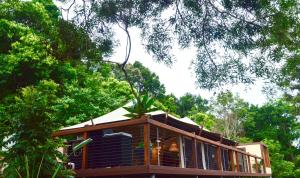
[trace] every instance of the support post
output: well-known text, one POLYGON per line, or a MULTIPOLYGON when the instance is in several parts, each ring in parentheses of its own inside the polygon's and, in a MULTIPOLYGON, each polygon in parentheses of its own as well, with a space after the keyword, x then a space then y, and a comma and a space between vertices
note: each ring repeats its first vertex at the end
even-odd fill
POLYGON ((198 168, 198 164, 197 153, 197 142, 195 138, 194 137, 192 141, 193 143, 192 152, 193 166, 194 168, 198 168))
POLYGON ((229 156, 231 168, 231 171, 235 171, 234 160, 234 154, 233 156, 234 152, 231 150, 229 150, 229 156))
POLYGON ((184 152, 183 139, 181 135, 179 137, 180 151, 180 156, 181 168, 185 168, 185 165, 184 152))
POLYGON ((256 157, 255 156, 255 162, 256 168, 256 172, 257 174, 259 169, 258 168, 258 162, 256 157))
POLYGON ((235 151, 236 161, 236 172, 240 172, 239 162, 239 158, 238 153, 239 152, 235 151))
POLYGON ((218 170, 222 171, 222 163, 221 150, 220 146, 217 146, 216 153, 217 164, 218 170))
POLYGON ((150 164, 150 127, 149 123, 145 123, 147 124, 144 124, 144 164, 147 166, 151 165, 150 164))
POLYGON ((263 164, 263 172, 266 173, 266 164, 265 160, 266 156, 265 155, 265 150, 264 152, 265 148, 262 144, 260 145, 261 151, 262 164, 263 162, 262 166, 263 164))
POLYGON ((248 169, 250 174, 252 172, 251 163, 250 158, 251 158, 248 154, 248 169))
MULTIPOLYGON (((87 167, 87 145, 84 145, 82 149, 82 169, 86 169, 87 167)), ((84 140, 88 139, 88 133, 86 132, 83 133, 83 138, 84 140)))

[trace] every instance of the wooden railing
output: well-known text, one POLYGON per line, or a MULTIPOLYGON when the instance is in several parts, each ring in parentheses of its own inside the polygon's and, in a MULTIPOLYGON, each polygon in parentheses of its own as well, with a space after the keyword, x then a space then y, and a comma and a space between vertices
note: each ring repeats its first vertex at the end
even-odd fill
POLYGON ((94 139, 91 145, 85 146, 79 154, 81 158, 77 158, 69 161, 77 161, 79 165, 76 167, 78 176, 85 176, 122 175, 120 171, 130 174, 149 173, 155 173, 193 175, 226 175, 230 176, 234 175, 247 176, 270 176, 265 173, 265 167, 264 160, 260 157, 256 156, 234 147, 223 144, 171 126, 148 118, 132 120, 86 127, 78 129, 72 129, 59 131, 53 134, 54 137, 62 137, 68 135, 80 135, 84 138, 92 137, 101 134, 103 138, 110 139, 110 141, 106 141, 94 139), (122 148, 119 146, 112 146, 107 144, 120 144, 119 139, 123 139, 124 143, 122 148), (113 138, 117 132, 119 134, 118 142, 113 138), (112 131, 112 134, 107 133, 108 129, 112 131), (107 146, 107 150, 101 148, 107 146), (115 172, 113 169, 119 169, 115 172), (129 136, 131 138, 126 141, 129 136))
MULTIPOLYGON (((262 158, 251 154, 237 148, 219 143, 202 137, 192 133, 184 131, 154 120, 149 120, 147 128, 150 127, 152 132, 145 132, 145 138, 149 138, 146 141, 154 140, 156 135, 156 138, 161 143, 166 140, 157 135, 168 131, 169 138, 171 137, 170 134, 176 135, 179 141, 176 143, 178 147, 180 164, 173 167, 190 168, 199 168, 208 170, 229 171, 237 172, 254 173, 259 173, 263 174, 265 169, 262 158), (203 147, 208 147, 213 149, 215 151, 210 151, 209 150, 210 154, 214 154, 215 158, 211 159, 209 158, 211 155, 204 153, 206 151, 203 147), (193 143, 191 148, 187 148, 188 147, 184 142, 185 139, 189 140, 193 143), (187 166, 186 163, 188 158, 187 153, 192 153, 192 159, 187 166), (215 161, 217 165, 210 167, 207 163, 207 161, 215 161), (156 134, 153 134, 154 130, 156 130, 156 134), (182 144, 186 147, 186 148, 182 148, 182 144), (150 136, 146 136, 146 134, 151 134, 150 136), (201 159, 197 159, 200 155, 201 159)), ((162 157, 160 157, 161 152, 165 151, 161 148, 157 152, 160 162, 154 163, 156 165, 162 165, 162 157)), ((145 147, 145 153, 151 152, 153 148, 149 147, 145 147)), ((144 159, 149 159, 147 154, 144 159)), ((153 164, 153 160, 149 165, 153 164)))

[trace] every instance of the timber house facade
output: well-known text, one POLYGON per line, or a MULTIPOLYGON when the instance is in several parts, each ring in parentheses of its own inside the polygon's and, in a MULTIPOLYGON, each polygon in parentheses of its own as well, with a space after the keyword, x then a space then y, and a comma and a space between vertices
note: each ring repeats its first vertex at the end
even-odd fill
POLYGON ((162 111, 150 112, 147 116, 137 119, 131 119, 124 116, 127 112, 124 108, 120 108, 112 112, 89 121, 62 129, 52 134, 56 137, 66 138, 66 146, 60 150, 66 153, 70 153, 73 147, 84 139, 91 138, 93 141, 74 154, 69 155, 69 161, 76 173, 76 177, 98 177, 115 178, 119 177, 126 178, 158 178, 211 177, 271 177, 271 169, 268 150, 264 144, 260 143, 254 143, 243 145, 237 143, 231 140, 224 138, 219 134, 211 132, 204 128, 198 125, 188 118, 179 119, 162 111))

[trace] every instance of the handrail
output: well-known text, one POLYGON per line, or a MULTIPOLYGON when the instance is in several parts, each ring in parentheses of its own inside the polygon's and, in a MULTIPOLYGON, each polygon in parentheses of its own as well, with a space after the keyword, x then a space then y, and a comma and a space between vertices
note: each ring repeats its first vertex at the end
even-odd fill
POLYGON ((178 133, 183 135, 186 136, 197 139, 197 140, 208 143, 225 148, 229 150, 235 151, 258 159, 262 159, 262 158, 256 155, 254 155, 239 149, 214 141, 208 139, 197 135, 180 129, 174 127, 151 119, 148 119, 148 122, 153 125, 178 133))

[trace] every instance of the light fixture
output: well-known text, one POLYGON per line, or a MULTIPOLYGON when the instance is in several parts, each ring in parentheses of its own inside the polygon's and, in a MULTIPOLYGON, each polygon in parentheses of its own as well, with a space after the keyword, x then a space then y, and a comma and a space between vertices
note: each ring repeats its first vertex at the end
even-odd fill
POLYGON ((169 148, 169 151, 172 152, 179 152, 179 150, 176 142, 172 142, 169 148))

